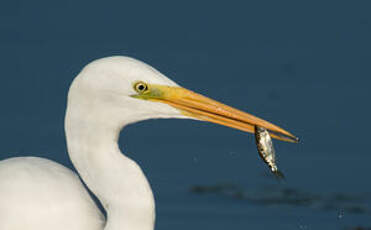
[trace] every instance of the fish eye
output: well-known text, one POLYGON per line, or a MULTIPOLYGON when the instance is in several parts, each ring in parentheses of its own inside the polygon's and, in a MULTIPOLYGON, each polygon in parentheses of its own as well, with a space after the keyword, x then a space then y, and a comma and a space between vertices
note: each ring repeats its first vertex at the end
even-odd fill
POLYGON ((134 87, 135 91, 137 91, 139 93, 143 93, 148 90, 148 87, 146 83, 142 82, 138 82, 136 83, 135 83, 134 87))

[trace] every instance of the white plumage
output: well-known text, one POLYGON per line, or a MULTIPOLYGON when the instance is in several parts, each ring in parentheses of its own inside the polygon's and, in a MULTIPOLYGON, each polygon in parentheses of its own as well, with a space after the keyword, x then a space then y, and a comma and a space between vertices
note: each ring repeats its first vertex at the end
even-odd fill
POLYGON ((29 229, 36 230, 52 229, 56 230, 69 229, 83 229, 99 230, 103 229, 105 221, 103 216, 83 186, 77 175, 69 169, 57 163, 46 159, 34 157, 20 157, 0 161, 0 229, 9 230, 25 230, 29 229))
POLYGON ((154 202, 151 189, 139 166, 120 152, 117 142, 120 131, 125 125, 145 119, 167 117, 183 117, 177 109, 165 104, 136 99, 129 96, 136 93, 132 86, 135 81, 139 81, 172 86, 176 84, 151 67, 137 60, 126 57, 110 57, 95 61, 85 67, 75 79, 69 91, 67 109, 65 121, 65 128, 69 154, 74 165, 82 178, 90 189, 102 203, 108 214, 107 226, 101 213, 80 181, 77 175, 69 169, 59 164, 46 159, 31 157, 11 158, 0 162, 0 229, 13 230, 100 230, 104 228, 108 230, 125 229, 153 229, 154 223, 154 202))
POLYGON ((117 143, 121 129, 128 124, 151 118, 188 118, 209 121, 245 131, 252 132, 255 124, 275 132, 272 137, 289 141, 295 136, 268 122, 180 87, 175 83, 148 65, 129 57, 110 57, 95 61, 85 67, 74 80, 69 90, 65 121, 65 129, 68 152, 73 164, 84 182, 97 197, 107 212, 107 221, 91 198, 76 174, 66 167, 46 159, 30 157, 11 158, 0 162, 0 230, 124 230, 150 230, 154 229, 155 207, 152 191, 146 178, 139 166, 133 161, 121 153, 117 143))

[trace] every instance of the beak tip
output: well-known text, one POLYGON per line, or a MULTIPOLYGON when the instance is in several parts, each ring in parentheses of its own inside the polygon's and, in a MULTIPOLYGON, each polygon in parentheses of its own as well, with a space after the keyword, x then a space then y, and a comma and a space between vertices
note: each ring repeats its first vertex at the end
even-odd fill
POLYGON ((300 138, 299 138, 295 136, 294 135, 292 139, 294 143, 299 143, 300 142, 300 138))

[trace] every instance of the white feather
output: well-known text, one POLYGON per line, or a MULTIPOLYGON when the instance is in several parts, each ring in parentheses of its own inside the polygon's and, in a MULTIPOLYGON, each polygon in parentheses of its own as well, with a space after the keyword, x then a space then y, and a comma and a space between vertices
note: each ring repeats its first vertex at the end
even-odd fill
POLYGON ((120 130, 127 124, 151 118, 186 118, 176 109, 166 104, 140 100, 130 97, 134 93, 133 84, 137 81, 143 81, 148 83, 174 86, 178 86, 156 70, 140 61, 126 57, 110 57, 95 61, 86 66, 73 82, 69 91, 65 122, 65 129, 69 155, 75 167, 88 187, 99 199, 107 212, 108 218, 107 223, 75 173, 65 167, 52 161, 40 158, 14 158, 0 161, 0 229, 13 230, 102 230, 120 230, 124 229, 139 230, 150 230, 154 229, 155 212, 153 194, 147 179, 138 165, 121 153, 117 145, 120 130))

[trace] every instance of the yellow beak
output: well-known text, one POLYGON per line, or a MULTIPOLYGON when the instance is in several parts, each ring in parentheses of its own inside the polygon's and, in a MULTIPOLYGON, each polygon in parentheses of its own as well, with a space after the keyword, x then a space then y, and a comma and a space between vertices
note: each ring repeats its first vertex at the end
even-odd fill
POLYGON ((269 131, 271 136, 276 139, 289 142, 298 142, 299 139, 287 131, 269 122, 242 111, 239 110, 226 105, 204 96, 183 88, 158 85, 148 85, 148 89, 142 93, 132 97, 148 100, 160 102, 168 104, 180 110, 184 115, 206 121, 219 124, 247 132, 254 133, 254 127, 257 126, 263 127, 269 131))

